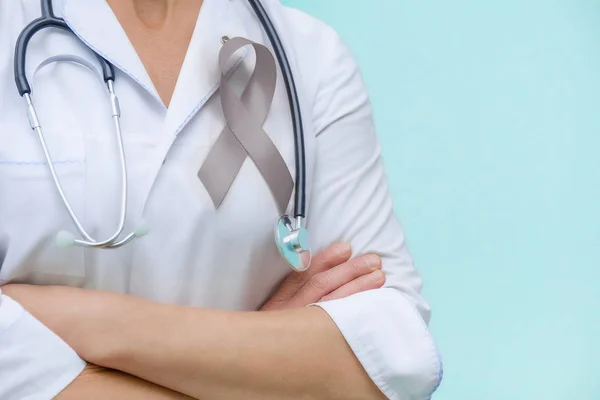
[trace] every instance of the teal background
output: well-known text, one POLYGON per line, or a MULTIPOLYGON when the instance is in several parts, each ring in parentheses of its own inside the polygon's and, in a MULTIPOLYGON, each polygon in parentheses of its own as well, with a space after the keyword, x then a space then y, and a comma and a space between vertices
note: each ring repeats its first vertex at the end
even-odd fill
POLYGON ((600 0, 416 1, 287 0, 283 3, 305 10, 335 27, 359 60, 371 94, 398 212, 407 231, 410 245, 426 283, 425 294, 433 308, 432 330, 445 360, 445 377, 435 400, 600 400, 600 289, 600 0))

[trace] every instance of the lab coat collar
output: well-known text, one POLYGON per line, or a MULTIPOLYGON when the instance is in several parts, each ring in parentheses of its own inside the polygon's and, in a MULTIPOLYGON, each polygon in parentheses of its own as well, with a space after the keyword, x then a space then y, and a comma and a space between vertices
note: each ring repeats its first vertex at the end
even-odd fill
POLYGON ((222 40, 227 37, 231 38, 246 35, 243 23, 230 0, 204 0, 194 32, 191 39, 190 46, 183 64, 169 108, 164 128, 164 133, 176 136, 192 118, 206 103, 218 89, 220 80, 220 71, 218 61, 219 53, 223 44, 222 40))
MULTIPOLYGON (((163 160, 177 136, 187 124, 206 103, 219 88, 220 76, 221 72, 219 68, 218 58, 224 36, 233 37, 246 35, 243 22, 229 0, 204 0, 195 29, 190 42, 190 47, 185 58, 167 114, 163 127, 158 152, 153 156, 147 159, 149 181, 140 183, 143 191, 144 207, 158 174, 162 167, 163 160)), ((210 133, 202 131, 201 135, 210 133)))
POLYGON ((74 32, 86 45, 133 79, 158 101, 162 104, 159 96, 143 64, 118 20, 105 0, 61 0, 62 4, 62 16, 74 32))
MULTIPOLYGON (((176 136, 187 123, 202 107, 218 89, 220 74, 218 63, 218 55, 222 45, 222 37, 246 36, 243 22, 236 11, 231 1, 225 0, 204 0, 180 74, 172 97, 164 127, 165 132, 176 136)), ((117 19, 105 0, 62 0, 62 14, 65 20, 83 42, 137 82, 161 104, 163 104, 143 64, 117 19)))

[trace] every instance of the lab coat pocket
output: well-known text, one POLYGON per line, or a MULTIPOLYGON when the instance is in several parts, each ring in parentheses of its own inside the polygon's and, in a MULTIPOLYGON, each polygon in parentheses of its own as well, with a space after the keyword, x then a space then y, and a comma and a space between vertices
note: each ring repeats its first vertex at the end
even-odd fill
MULTIPOLYGON (((21 282, 40 284, 81 285, 85 276, 84 250, 79 248, 59 248, 55 242, 58 231, 65 230, 75 233, 76 229, 54 183, 37 134, 19 119, 15 118, 0 129, 0 238, 4 259, 0 273, 0 282, 21 282)), ((60 130, 52 127, 44 130, 44 134, 56 174, 73 211, 83 220, 84 213, 86 186, 86 167, 83 134, 73 129, 60 130)))

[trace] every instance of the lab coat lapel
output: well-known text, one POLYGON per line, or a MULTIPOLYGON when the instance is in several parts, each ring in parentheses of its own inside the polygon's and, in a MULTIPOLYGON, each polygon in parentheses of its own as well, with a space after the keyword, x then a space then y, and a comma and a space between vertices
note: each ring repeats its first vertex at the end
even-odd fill
POLYGON ((141 86, 161 104, 163 104, 143 64, 126 34, 110 7, 104 0, 65 0, 60 14, 79 38, 89 47, 102 56, 120 70, 129 76, 141 86))
POLYGON ((213 95, 218 90, 220 77, 218 59, 223 37, 245 36, 244 25, 230 1, 222 0, 204 0, 186 57, 184 61, 168 111, 164 129, 165 136, 176 136, 213 95))
MULTIPOLYGON (((175 90, 170 103, 155 154, 147 156, 146 161, 147 168, 144 181, 139 183, 145 205, 163 164, 164 160, 177 136, 197 113, 215 93, 219 89, 220 73, 218 58, 222 45, 222 38, 226 36, 231 37, 242 36, 246 34, 243 23, 229 0, 204 0, 176 86, 175 90)), ((206 134, 209 132, 196 132, 195 134, 206 134)))

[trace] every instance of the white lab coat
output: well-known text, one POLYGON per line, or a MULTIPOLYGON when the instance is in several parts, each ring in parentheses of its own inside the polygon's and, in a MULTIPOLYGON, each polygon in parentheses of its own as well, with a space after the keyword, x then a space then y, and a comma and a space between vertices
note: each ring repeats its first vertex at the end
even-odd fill
MULTIPOLYGON (((55 247, 54 237, 62 228, 76 232, 54 188, 35 133, 29 127, 23 100, 18 96, 13 79, 14 43, 23 26, 40 15, 39 0, 0 0, 0 285, 11 282, 68 285, 126 293, 162 302, 235 310, 256 310, 291 270, 276 252, 272 228, 279 216, 271 192, 249 158, 244 165, 220 209, 216 210, 196 174, 224 125, 218 90, 219 74, 217 58, 223 36, 241 36, 271 46, 248 3, 242 0, 205 0, 169 109, 165 108, 139 58, 104 0, 54 0, 55 13, 65 18, 81 40, 115 65, 117 72, 115 86, 120 100, 129 179, 128 232, 144 220, 151 226, 151 234, 123 248, 111 251, 55 247)), ((420 295, 421 281, 405 244, 404 234, 394 215, 373 124, 370 103, 356 63, 333 30, 313 18, 273 0, 263 0, 286 46, 300 96, 306 135, 308 190, 308 222, 314 253, 337 241, 349 241, 356 254, 375 252, 381 254, 387 279, 385 287, 321 305, 331 316, 371 378, 390 399, 428 399, 440 381, 441 363, 427 327, 429 308, 420 295)), ((78 65, 63 62, 45 67, 33 83, 33 97, 62 183, 76 213, 94 237, 106 237, 114 230, 119 210, 118 161, 107 95, 98 79, 78 65)), ((5 295, 0 306, 0 399, 50 399, 70 383, 85 365, 64 342, 5 295)), ((265 127, 294 176, 294 146, 286 92, 279 74, 277 92, 265 127)), ((43 60, 55 54, 75 54, 97 63, 85 45, 61 31, 45 31, 31 42, 27 62, 29 77, 43 60)), ((242 86, 253 66, 251 50, 232 71, 232 79, 242 86)))

